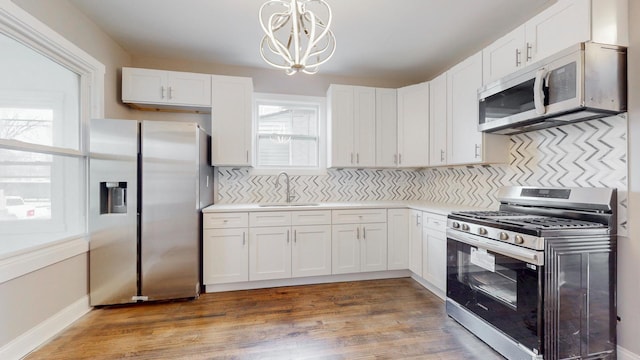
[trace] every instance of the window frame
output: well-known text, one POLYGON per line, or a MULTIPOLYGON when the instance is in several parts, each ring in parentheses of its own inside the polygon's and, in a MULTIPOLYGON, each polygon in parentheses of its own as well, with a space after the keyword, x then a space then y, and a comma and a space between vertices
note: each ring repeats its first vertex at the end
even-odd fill
POLYGON ((88 193, 88 140, 90 118, 104 118, 104 88, 105 66, 90 55, 57 33, 9 0, 0 0, 0 33, 21 43, 62 66, 79 75, 79 114, 78 149, 73 149, 27 143, 22 141, 0 139, 0 148, 60 156, 71 159, 78 159, 80 165, 78 182, 81 186, 80 192, 82 197, 81 201, 84 205, 84 211, 78 214, 78 220, 83 224, 81 232, 65 238, 52 238, 50 241, 12 252, 0 254, 1 283, 10 280, 60 261, 88 252, 88 221, 86 216, 89 204, 88 193))
POLYGON ((327 128, 326 109, 326 98, 322 97, 284 94, 254 93, 252 111, 252 129, 253 155, 252 153, 254 167, 250 170, 250 175, 276 175, 284 170, 291 175, 324 175, 327 173, 326 164, 327 128), (318 167, 280 167, 276 166, 264 167, 259 167, 257 162, 258 156, 258 141, 259 137, 258 130, 258 106, 265 103, 282 104, 294 104, 304 106, 313 106, 318 108, 318 167))

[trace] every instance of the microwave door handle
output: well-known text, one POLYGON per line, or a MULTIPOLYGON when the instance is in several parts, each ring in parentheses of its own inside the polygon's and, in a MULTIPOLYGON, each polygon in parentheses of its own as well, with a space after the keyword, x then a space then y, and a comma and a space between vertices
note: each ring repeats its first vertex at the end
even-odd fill
POLYGON ((545 114, 546 111, 544 103, 544 99, 545 97, 543 89, 544 84, 544 80, 547 75, 547 71, 544 67, 537 70, 536 75, 534 82, 534 89, 533 87, 534 95, 534 100, 535 110, 536 114, 540 115, 545 114))

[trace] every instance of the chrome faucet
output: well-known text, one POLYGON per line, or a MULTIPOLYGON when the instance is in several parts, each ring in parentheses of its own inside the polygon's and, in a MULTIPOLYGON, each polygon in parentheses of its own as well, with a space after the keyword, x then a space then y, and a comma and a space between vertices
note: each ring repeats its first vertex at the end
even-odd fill
POLYGON ((275 186, 278 187, 279 185, 279 180, 281 175, 285 175, 286 187, 286 203, 290 203, 293 197, 291 196, 290 189, 290 178, 288 174, 284 171, 283 171, 278 174, 275 182, 275 186))

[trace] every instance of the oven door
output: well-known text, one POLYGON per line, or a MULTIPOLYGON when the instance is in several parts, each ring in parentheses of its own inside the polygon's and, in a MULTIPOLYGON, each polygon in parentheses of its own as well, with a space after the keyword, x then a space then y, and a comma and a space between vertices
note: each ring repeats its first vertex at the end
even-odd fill
POLYGON ((535 354, 542 354, 542 331, 543 252, 530 250, 450 229, 447 232, 447 297, 468 311, 479 317, 535 354))

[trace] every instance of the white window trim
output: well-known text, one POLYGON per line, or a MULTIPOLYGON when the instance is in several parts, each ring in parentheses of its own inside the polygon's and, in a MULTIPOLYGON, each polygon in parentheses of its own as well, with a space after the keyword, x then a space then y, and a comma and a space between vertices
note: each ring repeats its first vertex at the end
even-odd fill
MULTIPOLYGON (((15 4, 10 0, 0 0, 0 32, 24 44, 81 75, 80 93, 81 99, 90 99, 90 107, 83 101, 80 112, 81 121, 80 152, 58 149, 52 151, 58 154, 87 157, 88 147, 89 122, 91 118, 104 118, 104 86, 105 66, 87 53, 57 33, 15 4)), ((3 275, 0 279, 0 283, 5 282, 23 275, 51 265, 68 258, 88 252, 88 237, 86 233, 67 239, 62 239, 11 254, 5 254, 0 259, 0 268, 3 275)), ((19 141, 0 144, 10 148, 26 149, 45 151, 37 146, 24 146, 19 141)), ((88 193, 85 188, 85 208, 88 209, 88 193)), ((85 169, 84 182, 88 181, 88 174, 85 169)), ((85 215, 85 228, 88 229, 87 219, 85 215)))
POLYGON ((278 101, 296 104, 319 104, 319 115, 318 113, 319 126, 318 139, 319 137, 318 152, 318 168, 295 168, 291 167, 265 168, 260 168, 254 167, 250 169, 249 174, 254 176, 275 175, 285 170, 289 175, 326 175, 327 171, 326 167, 327 137, 327 125, 326 98, 322 97, 283 94, 254 93, 253 100, 253 106, 252 137, 254 153, 252 155, 254 159, 253 163, 257 164, 256 156, 257 146, 256 142, 257 136, 257 104, 261 101, 278 101))

